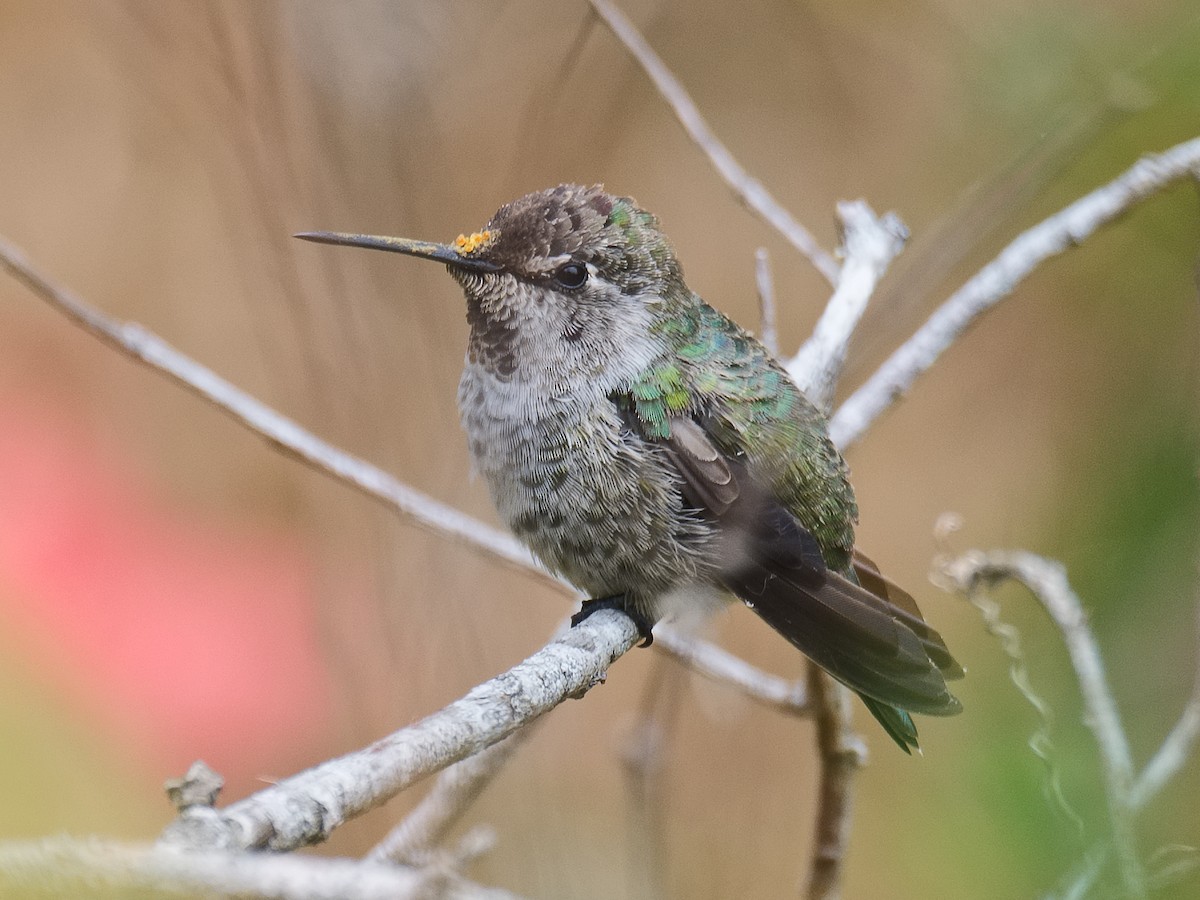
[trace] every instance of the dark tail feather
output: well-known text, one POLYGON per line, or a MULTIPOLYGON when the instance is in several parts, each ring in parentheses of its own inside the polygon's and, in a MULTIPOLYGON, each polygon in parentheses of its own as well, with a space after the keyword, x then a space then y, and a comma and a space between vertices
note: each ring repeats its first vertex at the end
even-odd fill
POLYGON ((922 620, 913 599, 885 580, 868 560, 859 564, 865 581, 874 591, 836 573, 825 569, 814 539, 784 510, 759 520, 761 530, 749 559, 725 577, 726 584, 774 629, 842 683, 859 693, 888 733, 906 751, 917 745, 917 731, 908 712, 945 716, 960 712, 961 704, 947 689, 945 678, 961 675, 961 667, 953 660, 940 636, 922 620))
POLYGON ((824 575, 824 584, 809 586, 790 581, 763 565, 728 579, 729 587, 782 636, 849 687, 886 704, 929 715, 951 715, 961 710, 958 701, 948 692, 942 672, 926 653, 924 642, 901 622, 888 614, 866 590, 831 572, 824 575))
POLYGON ((958 679, 964 677, 965 672, 951 655, 941 636, 926 623, 913 597, 881 573, 877 565, 857 549, 853 551, 853 571, 859 584, 872 594, 884 600, 894 608, 892 612, 923 641, 927 653, 946 679, 958 679))

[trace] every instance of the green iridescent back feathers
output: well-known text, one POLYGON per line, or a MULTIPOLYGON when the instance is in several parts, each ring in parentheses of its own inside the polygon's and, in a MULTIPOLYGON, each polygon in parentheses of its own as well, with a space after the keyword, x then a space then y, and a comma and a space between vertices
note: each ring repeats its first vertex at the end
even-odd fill
POLYGON ((843 460, 828 440, 823 415, 809 403, 760 342, 687 289, 679 263, 655 216, 636 207, 630 199, 597 194, 589 208, 597 212, 596 222, 581 223, 614 236, 593 259, 600 271, 612 274, 638 292, 655 287, 666 314, 657 317, 652 330, 663 338, 673 355, 646 371, 631 387, 630 402, 649 439, 667 440, 670 416, 703 416, 711 437, 723 453, 737 458, 747 454, 752 468, 769 482, 767 486, 817 539, 830 569, 849 573, 857 508, 843 460), (612 204, 601 226, 598 217, 608 204, 612 204))
POLYGON ((673 414, 704 418, 708 435, 723 453, 734 458, 745 458, 761 480, 816 538, 828 566, 836 571, 849 572, 857 508, 842 459, 827 438, 821 414, 805 398, 760 343, 727 318, 690 293, 673 315, 655 326, 673 347, 675 357, 646 372, 631 388, 631 404, 648 437, 666 440, 669 436, 669 419, 673 414))

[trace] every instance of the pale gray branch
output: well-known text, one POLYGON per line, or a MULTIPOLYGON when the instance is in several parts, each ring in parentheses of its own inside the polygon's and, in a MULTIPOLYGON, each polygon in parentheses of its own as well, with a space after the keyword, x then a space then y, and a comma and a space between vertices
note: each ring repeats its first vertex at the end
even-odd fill
POLYGON ((812 715, 805 683, 797 681, 790 681, 757 668, 712 643, 690 636, 681 635, 678 631, 666 626, 659 626, 655 631, 655 644, 702 676, 732 687, 752 700, 790 715, 806 717, 812 715))
MULTIPOLYGON (((1135 782, 1130 797, 1130 805, 1135 813, 1140 812, 1182 768, 1194 750, 1200 731, 1200 601, 1196 608, 1197 639, 1197 654, 1192 693, 1177 722, 1135 782)), ((1058 900, 1078 900, 1086 895, 1099 876, 1112 848, 1110 843, 1102 842, 1093 846, 1067 882, 1067 887, 1058 900)))
MULTIPOLYGON (((1055 754, 1052 730, 1052 712, 1048 701, 1035 690, 1031 680, 1019 629, 1002 619, 1000 603, 989 594, 984 583, 980 583, 975 589, 963 591, 968 602, 978 610, 988 633, 997 639, 1002 651, 1010 660, 1009 677, 1013 684, 1037 714, 1038 726, 1026 743, 1030 750, 1044 764, 1046 780, 1044 790, 1054 809, 1064 817, 1082 837, 1085 830, 1085 823, 1066 798, 1062 788, 1061 772, 1055 754)), ((934 530, 940 546, 948 547, 949 535, 961 528, 961 519, 953 513, 945 513, 939 519, 934 530)), ((962 586, 938 568, 931 575, 931 579, 948 591, 962 591, 962 586)), ((935 560, 939 567, 944 565, 948 554, 935 560)))
POLYGON ((951 296, 907 342, 897 349, 872 377, 843 404, 831 421, 831 435, 836 445, 844 449, 859 440, 874 420, 903 394, 973 322, 1011 292, 1037 265, 1077 244, 1133 206, 1175 180, 1194 174, 1200 165, 1200 138, 1194 138, 1159 154, 1145 156, 1115 180, 1095 190, 1017 237, 993 260, 951 296))
POLYGON ((682 85, 624 14, 608 0, 590 0, 593 9, 641 66, 671 108, 693 142, 705 153, 713 167, 746 207, 769 224, 811 262, 830 284, 836 286, 840 278, 840 268, 835 260, 821 248, 813 235, 781 205, 760 182, 752 178, 715 135, 682 85))
POLYGON ((866 201, 839 202, 837 211, 842 237, 841 252, 845 261, 837 286, 811 336, 787 364, 788 373, 814 404, 826 411, 831 406, 836 385, 844 365, 851 339, 876 285, 907 241, 909 231, 893 212, 878 218, 866 201))
POLYGON ((766 247, 759 247, 755 254, 755 274, 756 290, 760 305, 760 320, 758 332, 758 339, 774 357, 779 355, 777 307, 775 295, 774 283, 770 268, 769 255, 766 247))
MULTIPOLYGON (((838 204, 844 263, 841 276, 812 336, 787 364, 789 374, 810 400, 824 410, 830 407, 852 337, 877 283, 907 241, 907 229, 895 214, 878 217, 864 201, 838 204)), ((834 900, 839 897, 852 816, 854 777, 865 760, 865 747, 852 728, 849 691, 809 661, 808 692, 814 715, 821 769, 808 897, 812 900, 834 900)))
MULTIPOLYGON (((441 773, 430 792, 367 856, 371 859, 393 861, 416 865, 430 849, 436 847, 519 747, 531 734, 537 723, 532 723, 478 754, 454 764, 441 773)), ((806 716, 811 714, 803 682, 792 682, 761 670, 707 641, 682 634, 670 625, 660 624, 655 630, 655 645, 699 674, 732 687, 751 699, 789 715, 806 716)))
POLYGON ((1150 799, 1157 795, 1182 767, 1193 751, 1200 736, 1200 599, 1195 610, 1196 619, 1197 653, 1192 692, 1176 724, 1135 782, 1130 798, 1133 807, 1140 810, 1150 799))
POLYGON ((342 823, 375 807, 418 780, 498 742, 567 699, 580 696, 603 679, 609 665, 635 645, 640 635, 630 618, 613 610, 600 610, 504 674, 489 680, 420 722, 399 731, 362 750, 329 761, 269 787, 222 810, 199 806, 186 808, 160 839, 164 845, 193 849, 268 849, 284 851, 323 841, 342 823))
POLYGON ((32 842, 0 842, 0 887, 8 886, 21 896, 77 896, 103 888, 113 891, 151 891, 156 895, 212 896, 223 895, 290 900, 508 900, 516 900, 515 894, 470 883, 455 873, 434 868, 417 869, 350 859, 255 853, 231 853, 212 850, 185 852, 160 846, 137 845, 94 839, 53 838, 32 842))
POLYGON ((445 769, 422 801, 373 848, 366 859, 388 861, 416 865, 443 842, 446 836, 521 745, 529 738, 537 724, 533 723, 521 728, 498 743, 445 769))
POLYGON ((1027 552, 999 550, 987 552, 973 552, 943 563, 941 572, 965 593, 980 581, 1016 580, 1025 585, 1040 602, 1060 631, 1077 677, 1086 712, 1085 721, 1095 737, 1101 757, 1112 838, 1124 887, 1128 897, 1146 897, 1146 877, 1137 849, 1133 826, 1134 810, 1131 800, 1133 787, 1133 762, 1125 732, 1106 678, 1102 658, 1079 599, 1070 588, 1064 568, 1059 564, 1027 552))
POLYGON ((535 564, 530 554, 515 538, 406 485, 384 471, 329 444, 193 360, 139 324, 109 317, 40 273, 17 247, 0 237, 0 265, 33 292, 75 322, 130 357, 169 377, 172 381, 204 399, 285 452, 384 503, 413 522, 460 543, 482 550, 495 558, 561 584, 535 564))

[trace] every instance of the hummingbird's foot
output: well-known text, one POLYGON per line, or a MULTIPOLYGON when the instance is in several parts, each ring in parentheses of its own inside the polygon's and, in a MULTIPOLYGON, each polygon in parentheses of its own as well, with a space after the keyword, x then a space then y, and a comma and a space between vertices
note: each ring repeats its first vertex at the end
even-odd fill
POLYGON ((580 611, 571 617, 571 623, 572 627, 579 625, 594 613, 603 609, 613 609, 621 612, 630 618, 636 627, 642 640, 638 647, 649 647, 653 642, 653 623, 639 612, 629 607, 626 595, 618 594, 601 598, 588 599, 583 601, 580 611))

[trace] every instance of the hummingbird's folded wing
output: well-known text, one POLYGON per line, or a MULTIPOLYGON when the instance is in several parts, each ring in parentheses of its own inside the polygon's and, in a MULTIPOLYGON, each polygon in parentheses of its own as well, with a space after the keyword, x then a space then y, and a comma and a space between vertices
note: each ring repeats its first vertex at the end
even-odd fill
POLYGON ((945 678, 962 674, 939 635, 922 620, 911 597, 897 588, 889 597, 888 584, 864 556, 860 567, 868 576, 868 585, 882 591, 883 596, 826 567, 817 541, 769 491, 754 483, 742 461, 723 454, 694 419, 672 416, 668 436, 663 442, 683 484, 686 499, 719 523, 729 546, 721 577, 726 586, 785 638, 839 680, 866 697, 910 711, 935 715, 949 715, 959 712, 960 704, 946 688, 945 678))

